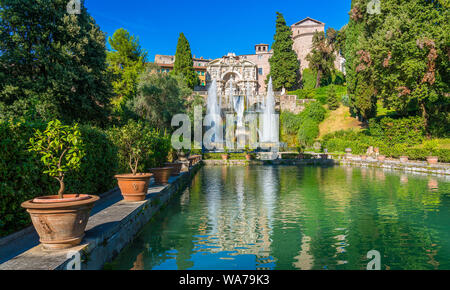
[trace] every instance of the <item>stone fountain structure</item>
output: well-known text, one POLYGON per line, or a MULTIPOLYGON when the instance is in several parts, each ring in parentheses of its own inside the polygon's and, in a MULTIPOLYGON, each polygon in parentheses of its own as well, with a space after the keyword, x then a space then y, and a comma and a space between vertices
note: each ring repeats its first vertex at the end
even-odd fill
POLYGON ((208 64, 207 72, 208 86, 207 109, 207 117, 222 123, 219 126, 215 123, 213 142, 214 148, 220 151, 225 147, 238 150, 248 146, 252 149, 271 149, 278 148, 279 140, 279 128, 278 115, 275 109, 275 98, 272 86, 272 80, 268 83, 267 92, 265 95, 258 94, 257 66, 253 63, 241 57, 237 57, 230 52, 227 56, 215 60, 208 64))

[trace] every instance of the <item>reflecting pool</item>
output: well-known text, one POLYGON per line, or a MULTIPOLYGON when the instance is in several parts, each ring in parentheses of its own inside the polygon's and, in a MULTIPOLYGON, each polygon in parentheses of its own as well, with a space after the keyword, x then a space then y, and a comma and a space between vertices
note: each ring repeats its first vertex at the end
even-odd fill
POLYGON ((261 166, 237 167, 204 167, 195 176, 190 187, 177 197, 145 226, 133 242, 126 247, 113 262, 107 265, 106 269, 218 269, 248 270, 261 269, 366 269, 371 259, 367 258, 367 253, 372 250, 379 251, 381 260, 381 269, 450 269, 450 178, 413 174, 369 168, 332 167, 261 166))

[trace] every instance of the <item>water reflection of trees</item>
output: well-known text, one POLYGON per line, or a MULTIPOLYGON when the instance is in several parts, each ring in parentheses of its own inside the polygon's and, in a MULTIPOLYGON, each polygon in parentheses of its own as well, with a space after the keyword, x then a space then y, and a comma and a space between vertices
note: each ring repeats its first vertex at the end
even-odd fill
POLYGON ((199 173, 190 188, 158 216, 155 221, 134 242, 133 250, 128 250, 128 268, 151 268, 175 260, 177 269, 186 269, 194 267, 196 254, 203 252, 230 258, 239 255, 250 254, 255 256, 255 267, 282 269, 365 269, 367 262, 366 253, 373 249, 381 251, 383 267, 387 269, 432 269, 440 267, 449 268, 450 254, 450 229, 432 226, 443 225, 450 217, 450 202, 448 194, 448 183, 432 178, 407 175, 370 168, 284 167, 222 167, 206 168, 199 173))

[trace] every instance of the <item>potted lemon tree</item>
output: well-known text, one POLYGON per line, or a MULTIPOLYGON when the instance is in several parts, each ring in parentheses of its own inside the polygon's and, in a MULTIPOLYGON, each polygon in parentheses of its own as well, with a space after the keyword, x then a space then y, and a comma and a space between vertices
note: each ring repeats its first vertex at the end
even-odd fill
POLYGON ((35 198, 22 203, 22 207, 26 208, 31 217, 32 222, 40 238, 41 243, 45 249, 54 250, 69 248, 79 244, 82 240, 92 207, 99 198, 95 195, 77 194, 64 194, 66 189, 64 180, 68 171, 79 169, 82 159, 85 154, 81 138, 81 134, 77 125, 71 126, 64 125, 58 120, 54 120, 49 122, 45 131, 36 130, 30 141, 29 152, 35 152, 42 157, 40 159, 47 169, 43 172, 56 179, 59 183, 59 187, 58 194, 35 198))
POLYGON ((436 140, 427 140, 424 144, 423 146, 429 156, 426 157, 428 164, 437 164, 438 162, 438 156, 433 156, 433 154, 437 148, 438 146, 438 144, 436 140))
POLYGON ((121 128, 113 128, 110 133, 112 141, 114 142, 118 149, 119 158, 122 164, 126 164, 132 173, 119 174, 114 176, 118 181, 118 185, 126 202, 144 201, 147 193, 149 182, 152 175, 151 173, 139 173, 138 171, 143 168, 140 163, 150 152, 152 143, 150 130, 142 123, 131 120, 121 128))

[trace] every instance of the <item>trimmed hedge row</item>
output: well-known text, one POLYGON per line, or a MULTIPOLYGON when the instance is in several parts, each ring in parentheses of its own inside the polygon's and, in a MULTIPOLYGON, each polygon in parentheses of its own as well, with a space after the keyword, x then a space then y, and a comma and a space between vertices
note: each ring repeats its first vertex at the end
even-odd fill
MULTIPOLYGON (((346 148, 352 148, 352 154, 360 155, 365 154, 368 147, 372 146, 380 148, 380 154, 390 157, 397 158, 404 155, 409 157, 410 160, 426 160, 426 156, 430 156, 430 152, 423 148, 418 148, 406 143, 391 144, 385 141, 359 133, 346 131, 348 132, 338 132, 332 137, 326 137, 322 142, 322 148, 328 149, 328 152, 345 152, 346 148)), ((440 162, 450 162, 450 149, 438 149, 440 148, 431 150, 431 155, 438 156, 440 162)))

